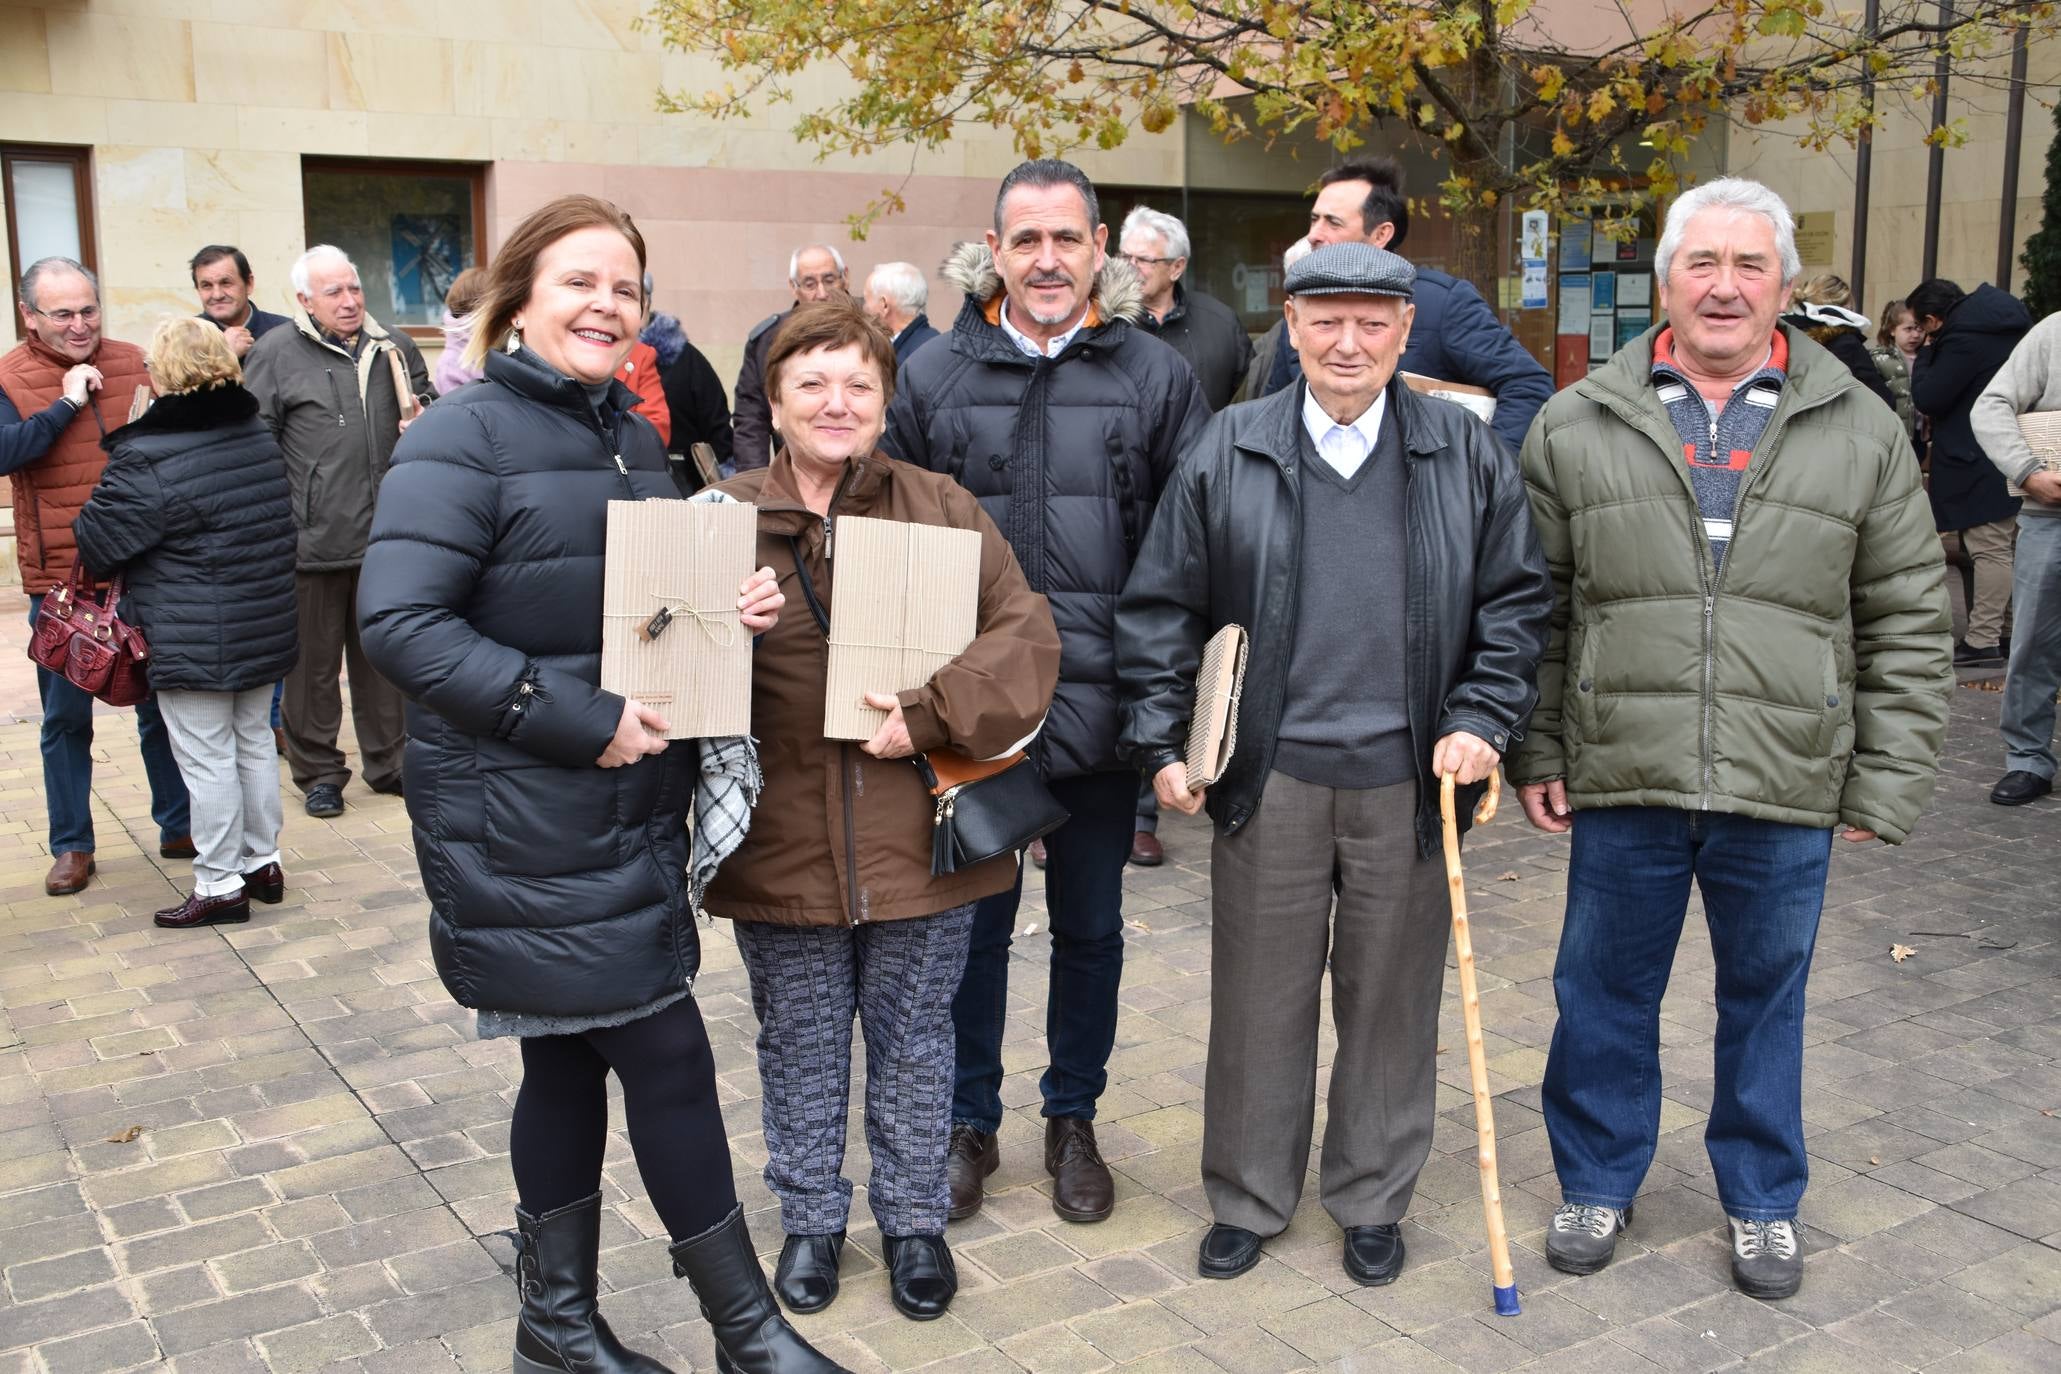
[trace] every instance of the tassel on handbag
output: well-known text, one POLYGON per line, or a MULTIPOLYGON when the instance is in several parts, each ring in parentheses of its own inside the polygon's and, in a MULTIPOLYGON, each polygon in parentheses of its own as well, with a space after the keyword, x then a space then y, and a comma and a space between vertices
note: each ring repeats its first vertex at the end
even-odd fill
POLYGON ((992 760, 975 760, 953 749, 935 749, 912 758, 934 799, 932 874, 942 876, 1022 848, 1056 830, 1069 819, 1069 813, 1054 799, 1023 750, 992 760))

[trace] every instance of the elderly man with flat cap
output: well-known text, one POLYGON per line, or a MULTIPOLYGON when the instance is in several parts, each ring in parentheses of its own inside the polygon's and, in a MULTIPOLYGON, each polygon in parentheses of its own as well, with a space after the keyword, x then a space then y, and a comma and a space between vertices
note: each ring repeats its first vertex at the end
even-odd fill
POLYGON ((1286 1229, 1302 1192, 1314 1115, 1321 985, 1329 962, 1337 1038, 1320 1172, 1323 1205, 1345 1232, 1344 1270, 1365 1286, 1393 1282, 1405 1258, 1399 1230, 1433 1134, 1437 1021, 1448 924, 1439 847, 1438 778, 1453 772, 1468 803, 1521 733, 1533 704, 1535 667, 1545 644, 1553 592, 1515 460, 1485 425, 1460 407, 1411 392, 1395 374, 1412 325, 1415 271, 1404 258, 1368 244, 1321 246, 1287 273, 1286 331, 1302 362, 1302 383, 1218 414, 1176 468, 1119 605, 1116 641, 1126 755, 1153 777, 1162 804, 1191 814, 1205 805, 1214 822, 1211 1016, 1202 1169, 1214 1223, 1201 1242, 1199 1273, 1229 1279, 1257 1264, 1263 1240, 1286 1229), (1199 657, 1210 634, 1233 622, 1253 636, 1229 769, 1206 793, 1190 791, 1182 761, 1199 657))

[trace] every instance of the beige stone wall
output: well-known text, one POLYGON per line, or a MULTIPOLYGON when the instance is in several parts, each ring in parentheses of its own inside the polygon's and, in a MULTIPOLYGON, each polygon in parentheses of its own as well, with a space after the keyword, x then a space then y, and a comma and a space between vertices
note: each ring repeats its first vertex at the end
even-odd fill
MULTIPOLYGON (((185 264, 195 247, 218 240, 239 244, 251 259, 265 307, 290 309, 287 269, 305 244, 300 177, 301 155, 450 159, 489 164, 487 244, 497 243, 521 216, 550 196, 575 189, 619 199, 646 227, 662 307, 680 315, 727 381, 733 378, 744 331, 791 300, 785 281, 788 252, 811 238, 836 242, 857 271, 894 258, 933 268, 951 244, 986 224, 994 183, 1018 158, 1002 136, 971 130, 934 153, 887 152, 823 167, 790 136, 793 108, 722 123, 655 112, 658 89, 698 90, 721 78, 710 60, 662 51, 654 36, 633 27, 644 0, 85 0, 79 3, 0 4, 0 139, 93 146, 96 233, 111 334, 139 337, 160 313, 195 309, 185 264), (911 212, 882 223, 866 243, 852 242, 845 221, 885 188, 904 195, 911 212)), ((1179 127, 1154 137, 1140 132, 1116 152, 1077 155, 1092 176, 1124 184, 1179 185, 1184 171, 1179 127)), ((957 298, 937 284, 932 314, 948 321, 957 298)))
MULTIPOLYGON (((1969 143, 1945 154, 1937 272, 1967 288, 1995 280, 2004 156, 2006 52, 1989 60, 1960 64, 1949 86, 1953 115, 1966 121, 1969 143)), ((1867 299, 1855 307, 1874 319, 1884 302, 1902 295, 1922 280, 1925 202, 1929 150, 1922 141, 1930 124, 1930 97, 1883 101, 1887 123, 1874 140, 1865 289, 1867 299)), ((1823 154, 1804 151, 1782 130, 1733 130, 1728 170, 1764 181, 1779 192, 1796 212, 1829 211, 1835 215, 1836 234, 1831 262, 1814 265, 1848 275, 1852 262, 1855 154, 1844 148, 1823 154)), ((2056 129, 2048 103, 2061 83, 2061 39, 2049 39, 2028 48, 2028 98, 2020 159, 2011 287, 2023 289, 2023 273, 2017 262, 2027 237, 2038 228, 2045 158, 2056 129)))

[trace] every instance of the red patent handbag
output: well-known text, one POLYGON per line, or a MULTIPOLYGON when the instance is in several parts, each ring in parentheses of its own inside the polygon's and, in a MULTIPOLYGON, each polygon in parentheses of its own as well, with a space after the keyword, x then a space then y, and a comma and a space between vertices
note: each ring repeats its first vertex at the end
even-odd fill
POLYGON ((119 620, 118 610, 125 579, 115 576, 104 603, 92 596, 83 565, 76 560, 65 582, 44 597, 27 652, 38 665, 61 676, 96 698, 114 706, 135 706, 149 695, 147 672, 149 649, 140 630, 119 620))

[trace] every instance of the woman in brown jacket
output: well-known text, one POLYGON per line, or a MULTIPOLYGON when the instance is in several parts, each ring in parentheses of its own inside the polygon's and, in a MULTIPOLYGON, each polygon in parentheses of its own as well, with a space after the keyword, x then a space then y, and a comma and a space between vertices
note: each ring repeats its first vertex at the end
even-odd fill
POLYGON ((759 507, 759 557, 777 570, 790 603, 812 613, 785 616, 756 646, 752 713, 766 779, 749 836, 720 872, 705 903, 708 912, 734 920, 756 1010, 768 1186, 780 1201, 785 1241, 773 1286, 793 1311, 818 1311, 833 1301, 853 1186, 841 1176, 854 1011, 864 1028, 867 1051, 866 1130, 873 1163, 869 1192, 897 1309, 919 1321, 943 1315, 957 1287, 944 1235, 948 1198, 945 1168, 954 1062, 950 1004, 965 963, 975 901, 1011 886, 1016 859, 1008 854, 945 876, 931 875, 933 803, 911 757, 944 746, 984 759, 1018 746, 1040 723, 1054 690, 1061 646, 1046 600, 1030 590, 1002 534, 958 483, 875 452, 896 372, 890 336, 855 305, 840 301, 804 304, 783 324, 766 357, 766 386, 784 447, 768 468, 740 475, 719 489, 759 507), (833 557, 839 516, 856 516, 976 530, 982 545, 976 638, 923 687, 867 699, 889 713, 885 725, 863 745, 823 738, 833 557))

